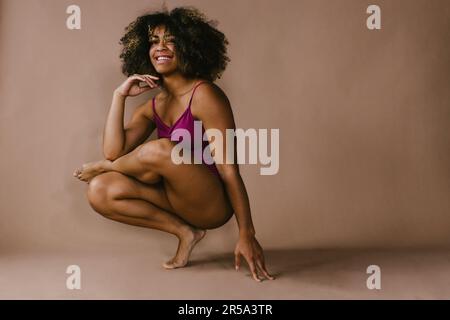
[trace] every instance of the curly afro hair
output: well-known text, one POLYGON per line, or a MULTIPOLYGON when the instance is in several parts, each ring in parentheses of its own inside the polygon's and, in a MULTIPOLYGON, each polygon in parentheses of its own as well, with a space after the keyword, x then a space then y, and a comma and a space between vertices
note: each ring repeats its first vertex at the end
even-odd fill
POLYGON ((150 47, 149 34, 156 26, 165 26, 166 30, 175 38, 174 43, 181 73, 188 78, 199 78, 213 81, 220 78, 230 60, 227 55, 227 49, 228 41, 223 33, 216 29, 217 22, 206 18, 201 12, 192 7, 179 7, 169 11, 165 9, 157 12, 153 12, 139 17, 125 28, 125 35, 120 39, 120 43, 123 47, 120 56, 122 63, 122 72, 127 76, 135 74, 149 74, 158 75, 150 60, 149 53, 150 47))

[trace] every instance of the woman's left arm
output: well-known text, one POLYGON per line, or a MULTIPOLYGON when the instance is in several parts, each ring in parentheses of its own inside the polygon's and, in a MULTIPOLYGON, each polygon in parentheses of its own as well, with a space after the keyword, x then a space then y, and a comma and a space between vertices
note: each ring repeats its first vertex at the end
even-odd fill
MULTIPOLYGON (((263 251, 255 236, 255 229, 252 220, 248 195, 243 181, 239 171, 236 153, 233 157, 234 161, 230 164, 226 163, 226 129, 235 129, 235 125, 233 115, 230 104, 226 96, 221 89, 213 84, 199 86, 193 99, 195 99, 193 114, 198 120, 201 120, 205 130, 211 129, 215 129, 220 131, 223 137, 222 150, 221 154, 216 150, 213 155, 217 168, 225 186, 230 201, 236 217, 239 229, 239 239, 235 251, 235 269, 239 270, 242 255, 247 262, 252 273, 253 278, 257 281, 261 281, 258 275, 258 270, 267 278, 271 280, 275 279, 267 272, 266 268, 263 251)), ((237 150, 235 138, 233 138, 234 150, 237 150)))

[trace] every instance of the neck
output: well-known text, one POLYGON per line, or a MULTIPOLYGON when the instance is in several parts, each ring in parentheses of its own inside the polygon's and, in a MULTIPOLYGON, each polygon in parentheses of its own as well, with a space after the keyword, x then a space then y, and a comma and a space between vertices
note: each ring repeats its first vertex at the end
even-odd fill
POLYGON ((163 87, 167 94, 171 96, 179 96, 183 95, 191 88, 193 83, 196 79, 190 79, 185 77, 178 72, 172 74, 163 76, 163 87))

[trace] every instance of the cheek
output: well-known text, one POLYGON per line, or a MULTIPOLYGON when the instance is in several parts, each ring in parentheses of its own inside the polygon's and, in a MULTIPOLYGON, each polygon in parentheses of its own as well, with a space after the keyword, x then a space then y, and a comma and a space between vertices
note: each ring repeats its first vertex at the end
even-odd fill
POLYGON ((149 57, 153 56, 154 49, 152 48, 150 48, 148 52, 149 56, 149 57))
POLYGON ((153 44, 150 44, 149 49, 149 54, 154 54, 157 50, 157 45, 153 44))
POLYGON ((173 55, 174 59, 173 58, 174 63, 178 64, 178 57, 176 51, 175 52, 174 48, 170 48, 173 55))
POLYGON ((167 48, 175 57, 176 55, 176 49, 174 45, 170 44, 168 46, 167 44, 167 48))

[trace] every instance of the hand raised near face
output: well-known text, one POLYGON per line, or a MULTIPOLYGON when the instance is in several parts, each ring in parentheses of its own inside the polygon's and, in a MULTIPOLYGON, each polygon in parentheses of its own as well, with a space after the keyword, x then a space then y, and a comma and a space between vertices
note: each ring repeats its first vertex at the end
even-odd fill
POLYGON ((131 96, 136 96, 142 93, 158 87, 158 83, 157 85, 156 82, 159 78, 155 76, 149 75, 145 75, 134 74, 126 79, 115 91, 117 93, 124 97, 131 96), (140 86, 140 83, 145 83, 145 86, 140 86))

